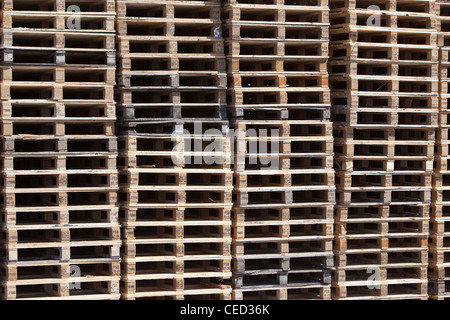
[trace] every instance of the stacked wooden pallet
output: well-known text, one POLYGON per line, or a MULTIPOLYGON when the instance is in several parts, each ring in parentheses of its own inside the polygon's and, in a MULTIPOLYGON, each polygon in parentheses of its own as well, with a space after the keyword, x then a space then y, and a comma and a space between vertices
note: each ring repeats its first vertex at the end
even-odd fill
POLYGON ((327 1, 269 0, 228 0, 223 9, 224 33, 227 48, 229 111, 236 137, 234 163, 235 185, 235 200, 233 210, 233 273, 233 299, 330 299, 331 270, 333 263, 332 255, 334 186, 334 172, 332 168, 332 127, 329 121, 330 109, 328 78, 326 67, 328 56, 328 10, 327 1))
POLYGON ((450 247, 448 244, 449 230, 448 225, 450 221, 449 212, 450 197, 448 196, 450 191, 450 185, 449 181, 450 173, 449 161, 450 157, 449 150, 449 140, 448 131, 449 127, 448 118, 449 113, 448 106, 448 102, 450 95, 449 85, 450 83, 450 63, 449 59, 450 47, 450 3, 443 1, 436 1, 436 10, 438 17, 437 23, 438 33, 439 57, 439 80, 440 104, 439 127, 436 131, 436 143, 435 166, 433 184, 433 202, 431 214, 431 219, 429 249, 430 253, 429 270, 429 294, 432 299, 445 299, 450 297, 449 280, 448 273, 450 262, 447 257, 450 247))
POLYGON ((2 28, 1 67, 1 105, 2 153, 1 157, 2 199, 1 225, 3 236, 1 240, 1 298, 9 299, 118 299, 120 275, 120 228, 118 223, 117 194, 118 186, 116 165, 117 143, 113 130, 115 115, 113 88, 115 83, 114 20, 115 13, 113 0, 85 1, 72 0, 40 1, 2 1, 1 16, 2 28))
POLYGON ((345 0, 330 0, 330 87, 332 91, 332 107, 335 141, 335 162, 337 174, 337 209, 335 219, 335 240, 336 270, 333 282, 333 294, 336 299, 427 299, 428 231, 435 134, 438 118, 438 56, 435 5, 433 1, 391 0, 387 1, 345 0))
POLYGON ((228 135, 229 128, 225 113, 226 97, 226 80, 224 47, 221 35, 220 4, 218 0, 200 1, 135 0, 117 2, 117 20, 119 60, 118 76, 119 86, 118 91, 119 139, 120 157, 119 161, 121 218, 123 225, 123 265, 122 298, 130 299, 230 299, 231 287, 227 281, 231 276, 231 236, 232 176, 228 135))

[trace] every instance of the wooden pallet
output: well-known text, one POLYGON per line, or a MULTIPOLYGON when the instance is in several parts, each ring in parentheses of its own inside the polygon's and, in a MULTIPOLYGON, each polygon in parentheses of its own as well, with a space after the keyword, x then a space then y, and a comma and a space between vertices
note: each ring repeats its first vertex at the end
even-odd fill
MULTIPOLYGON (((166 127, 169 132, 165 133, 159 132, 149 133, 150 129, 154 128, 159 131, 164 128, 160 123, 152 126, 146 125, 141 127, 137 126, 137 130, 144 130, 148 133, 130 133, 119 138, 119 144, 122 151, 120 154, 125 157, 129 168, 143 168, 168 169, 195 168, 200 169, 202 165, 207 168, 229 168, 231 161, 230 145, 228 137, 219 130, 223 126, 220 124, 213 127, 215 134, 210 136, 212 141, 205 135, 193 128, 186 129, 190 134, 185 136, 182 131, 171 131, 171 123, 166 127), (215 148, 208 147, 212 142, 213 139, 215 148), (183 139, 185 137, 189 138, 188 143, 183 139)), ((203 126, 203 130, 207 130, 208 126, 203 126)))
MULTIPOLYGON (((39 3, 35 3, 31 4, 24 0, 14 1, 4 1, 2 6, 3 10, 8 11, 17 11, 50 12, 66 12, 66 8, 75 2, 71 0, 57 0, 53 3, 43 4, 39 3)), ((101 0, 93 3, 88 1, 82 1, 78 4, 82 12, 99 13, 115 13, 114 1, 110 0, 101 0)))
POLYGON ((76 102, 73 100, 80 100, 93 103, 113 103, 113 86, 102 83, 102 84, 75 85, 68 83, 63 84, 48 82, 41 82, 31 84, 27 82, 16 82, 11 84, 5 83, 2 84, 2 92, 1 99, 13 101, 20 100, 27 103, 27 100, 40 100, 45 103, 48 100, 57 100, 63 102, 76 102))
POLYGON ((327 22, 329 7, 327 6, 328 2, 327 1, 302 3, 293 1, 289 2, 277 1, 268 2, 248 1, 236 1, 232 0, 227 2, 224 7, 226 14, 224 20, 252 22, 264 22, 262 21, 287 23, 298 22, 327 22))
MULTIPOLYGON (((342 91, 335 89, 332 96, 333 110, 336 106, 338 113, 348 109, 359 108, 360 104, 363 110, 365 105, 379 106, 386 110, 391 108, 395 111, 408 108, 415 110, 422 110, 424 111, 432 109, 439 109, 439 104, 438 91, 431 94, 423 93, 400 94, 392 95, 387 92, 383 92, 382 98, 379 94, 375 94, 372 92, 360 92, 344 90, 342 91)), ((335 121, 342 122, 337 116, 335 121)), ((352 118, 350 121, 355 122, 352 118)))
POLYGON ((373 267, 386 268, 386 267, 399 268, 407 268, 420 266, 427 267, 428 263, 428 255, 426 241, 426 236, 422 236, 421 238, 412 236, 411 238, 404 238, 406 239, 380 237, 373 239, 365 239, 362 237, 352 242, 343 237, 336 240, 336 247, 344 250, 335 250, 335 262, 336 270, 366 270, 373 267), (408 247, 401 247, 401 245, 408 245, 408 247))
POLYGON ((235 119, 241 121, 248 121, 253 120, 260 121, 264 120, 268 121, 273 120, 290 120, 297 121, 295 120, 306 121, 327 121, 331 118, 329 105, 323 104, 317 104, 312 106, 271 106, 263 107, 265 106, 254 107, 247 105, 235 106, 232 108, 228 108, 228 114, 230 119, 235 119))
POLYGON ((136 90, 135 89, 123 91, 119 91, 120 99, 121 103, 129 105, 130 104, 141 106, 145 105, 154 106, 158 106, 165 103, 188 105, 192 104, 209 105, 216 105, 220 106, 225 104, 226 95, 224 94, 223 89, 222 89, 215 86, 207 88, 197 87, 187 88, 188 90, 181 92, 175 88, 169 87, 159 88, 155 88, 156 91, 150 96, 147 93, 145 88, 136 90))
POLYGON ((115 39, 114 34, 106 34, 100 33, 96 34, 88 33, 76 33, 65 31, 56 32, 56 30, 36 32, 37 31, 15 30, 4 30, 0 35, 4 44, 4 49, 32 49, 37 50, 41 48, 49 50, 63 50, 68 47, 72 50, 96 50, 111 51, 115 49, 115 39))
POLYGON ((352 127, 346 130, 365 129, 380 129, 384 127, 393 126, 398 129, 431 128, 436 128, 440 120, 439 118, 438 109, 417 109, 381 108, 366 108, 362 107, 358 108, 352 108, 335 106, 333 109, 333 118, 335 127, 339 130, 346 129, 348 125, 352 127))
POLYGON ((19 136, 5 137, 2 139, 3 149, 8 156, 26 156, 32 153, 37 156, 74 155, 88 154, 107 155, 117 152, 117 138, 103 135, 91 136, 85 136, 83 135, 70 137, 46 135, 41 137, 25 136, 19 136))
POLYGON ((273 242, 278 240, 281 241, 288 239, 292 241, 310 240, 319 240, 323 238, 327 238, 333 234, 333 225, 330 221, 320 222, 316 222, 313 224, 300 224, 295 221, 290 220, 282 222, 277 222, 277 223, 268 221, 254 222, 248 225, 239 224, 234 226, 234 240, 237 242, 260 242, 266 239, 269 241, 273 242))
POLYGON ((19 226, 11 227, 3 230, 4 238, 1 242, 5 244, 10 248, 16 247, 22 247, 27 243, 30 247, 44 243, 49 244, 68 243, 80 241, 85 241, 87 245, 91 241, 95 242, 103 240, 107 241, 112 240, 120 239, 120 228, 109 223, 106 224, 91 224, 68 226, 44 226, 40 225, 27 227, 19 226))
POLYGON ((376 282, 372 285, 379 285, 380 289, 368 289, 365 285, 359 286, 346 285, 333 287, 332 299, 335 300, 428 300, 428 283, 425 279, 420 282, 414 280, 410 282, 406 279, 401 279, 396 284, 393 280, 391 283, 382 283, 380 284, 376 282))
POLYGON ((75 227, 85 227, 83 226, 94 227, 97 225, 103 226, 107 225, 118 226, 118 208, 111 206, 96 206, 99 208, 93 208, 89 206, 83 207, 81 206, 77 208, 62 208, 60 207, 54 208, 50 212, 44 208, 7 208, 3 209, 1 223, 2 228, 21 228, 26 229, 34 226, 38 226, 43 229, 56 226, 67 227, 71 225, 75 227))
POLYGON ((294 271, 296 267, 301 269, 302 262, 306 265, 310 265, 312 269, 324 270, 324 266, 331 267, 333 266, 332 240, 331 236, 312 236, 303 238, 287 237, 283 239, 277 238, 255 239, 244 239, 233 241, 234 272, 240 273, 251 270, 258 267, 258 262, 263 262, 258 270, 252 270, 256 274, 259 272, 264 273, 268 265, 275 265, 278 270, 285 271, 290 271, 287 269, 291 264, 294 271))
MULTIPOLYGON (((432 14, 432 19, 426 17, 422 19, 404 21, 403 27, 393 26, 395 27, 383 26, 373 31, 372 26, 367 26, 365 20, 361 21, 362 25, 350 24, 352 25, 344 24, 340 25, 336 24, 330 27, 331 34, 330 39, 330 44, 347 42, 351 43, 357 41, 361 42, 376 43, 384 42, 390 45, 406 48, 410 45, 415 45, 422 44, 428 46, 437 46, 437 30, 435 24, 435 19, 432 14), (347 33, 347 36, 342 35, 347 33)), ((330 21, 333 21, 334 17, 333 10, 330 10, 330 21)), ((377 14, 378 10, 373 10, 371 14, 377 14)), ((371 16, 369 14, 365 16, 371 16)))
MULTIPOLYGON (((435 9, 434 3, 422 2, 414 3, 404 0, 393 0, 389 1, 377 1, 373 3, 380 5, 385 10, 397 11, 402 12, 428 12, 433 13, 435 9)), ((345 0, 347 1, 329 0, 330 9, 353 9, 362 8, 366 9, 368 1, 361 1, 345 0)))
POLYGON ((324 272, 331 271, 334 263, 332 253, 324 251, 315 255, 312 252, 308 255, 305 254, 296 256, 295 254, 281 255, 260 255, 260 257, 250 254, 236 256, 234 259, 233 270, 237 276, 250 276, 279 275, 283 275, 287 276, 289 272, 298 273, 306 272, 304 273, 324 272))
POLYGON ((0 49, 0 61, 6 65, 11 65, 13 62, 24 66, 36 64, 54 66, 63 66, 65 65, 87 67, 98 66, 115 66, 116 62, 115 51, 111 49, 78 49, 74 48, 28 47, 20 47, 18 48, 0 49))
POLYGON ((184 291, 183 294, 160 296, 142 297, 138 295, 128 294, 123 294, 122 297, 127 300, 179 300, 231 300, 231 287, 226 289, 216 290, 204 290, 206 291, 196 290, 184 291))
POLYGON ((119 80, 121 85, 126 89, 135 90, 159 90, 168 91, 172 90, 181 91, 206 90, 225 89, 225 76, 215 71, 171 71, 135 71, 123 72, 119 80))
MULTIPOLYGON (((123 241, 123 250, 122 254, 123 258, 124 266, 123 270, 132 270, 131 273, 134 273, 134 266, 138 263, 165 262, 176 262, 183 265, 183 261, 226 261, 231 259, 231 240, 223 237, 222 241, 188 242, 181 239, 167 243, 163 241, 152 241, 155 243, 148 243, 148 240, 139 241, 135 240, 127 240, 123 241)), ((227 269, 230 267, 222 266, 227 269)))
POLYGON ((227 119, 225 106, 212 103, 210 104, 204 103, 206 104, 174 104, 162 103, 158 105, 150 103, 149 104, 141 103, 137 104, 123 105, 118 105, 117 116, 125 121, 139 121, 146 122, 155 121, 159 122, 168 121, 172 119, 184 119, 188 121, 202 121, 206 122, 210 121, 227 119))
POLYGON ((231 213, 229 209, 225 208, 187 208, 183 207, 170 209, 162 208, 138 209, 129 207, 120 212, 120 217, 123 227, 130 227, 142 225, 156 226, 157 225, 164 225, 189 224, 194 225, 199 222, 202 224, 220 225, 229 223, 231 213))
MULTIPOLYGON (((427 277, 427 267, 426 263, 414 265, 411 262, 407 265, 402 265, 398 264, 386 265, 382 264, 375 266, 380 269, 379 271, 379 278, 377 281, 383 282, 395 279, 403 276, 403 275, 411 280, 415 279, 422 280, 427 277)), ((334 273, 335 281, 339 283, 345 283, 348 285, 362 285, 364 281, 368 281, 368 279, 372 273, 366 271, 370 268, 370 266, 365 269, 358 267, 337 268, 334 273)))
POLYGON ((417 141, 413 140, 410 142, 406 140, 402 141, 376 140, 351 140, 336 138, 335 140, 335 151, 341 158, 343 154, 349 158, 357 156, 360 157, 364 155, 366 158, 371 157, 374 159, 380 158, 384 159, 395 158, 404 159, 409 155, 416 159, 427 160, 432 158, 434 154, 434 141, 417 141))
POLYGON ((390 189, 377 188, 362 190, 359 188, 355 190, 349 190, 345 189, 341 190, 338 189, 338 194, 337 199, 340 204, 351 205, 351 204, 360 205, 378 206, 383 205, 405 205, 428 204, 431 202, 431 188, 423 187, 406 187, 398 190, 394 188, 390 189))
MULTIPOLYGON (((412 260, 412 262, 421 261, 428 259, 427 252, 427 247, 426 243, 429 232, 421 230, 417 232, 406 234, 374 234, 364 233, 348 235, 337 235, 335 241, 335 247, 338 254, 339 262, 336 266, 347 266, 353 258, 351 265, 359 264, 363 265, 369 263, 373 264, 382 262, 387 265, 390 250, 393 260, 398 259, 406 261, 412 260), (361 261, 356 260, 366 253, 372 254, 368 263, 363 257, 361 261), (408 252, 413 252, 416 254, 422 254, 422 256, 418 256, 413 259, 408 256, 408 252), (406 258, 398 258, 396 255, 402 256, 402 254, 406 254, 406 258)), ((340 228, 336 227, 337 231, 340 228)))
POLYGON ((1 66, 2 82, 5 85, 9 83, 12 85, 16 83, 20 84, 23 82, 49 82, 62 83, 67 86, 76 85, 84 86, 88 83, 96 84, 113 85, 115 84, 115 69, 108 66, 96 66, 82 69, 69 66, 32 66, 15 65, 1 66))
POLYGON ((5 285, 2 285, 2 292, 1 297, 6 300, 119 300, 120 298, 118 277, 111 279, 107 277, 100 277, 92 279, 89 277, 78 279, 74 281, 79 281, 81 288, 80 290, 70 290, 69 284, 69 280, 60 280, 47 282, 43 280, 41 284, 26 284, 13 282, 9 282, 5 285))
MULTIPOLYGON (((384 157, 386 156, 366 156, 360 155, 347 158, 343 155, 339 154, 339 156, 335 157, 335 168, 336 172, 344 172, 348 174, 367 171, 368 173, 383 172, 383 174, 392 174, 398 171, 405 174, 422 174, 426 173, 431 174, 433 170, 433 160, 431 157, 426 160, 419 156, 402 157, 398 156, 384 157)), ((441 167, 445 166, 447 162, 441 161, 441 167)))
POLYGON ((315 269, 301 272, 289 270, 289 272, 279 273, 270 273, 254 275, 244 275, 234 274, 233 279, 234 285, 234 289, 252 289, 254 290, 269 289, 275 286, 283 287, 290 286, 315 286, 327 285, 331 283, 331 271, 323 271, 315 269))
POLYGON ((317 75, 326 70, 326 62, 328 58, 328 50, 327 41, 322 39, 296 40, 287 41, 289 39, 274 41, 265 40, 253 41, 245 39, 238 40, 228 39, 225 44, 228 52, 227 58, 229 62, 228 67, 228 72, 243 72, 241 73, 260 71, 264 74, 272 74, 276 71, 290 75, 295 71, 302 71, 306 74, 307 71, 317 75))
POLYGON ((320 187, 313 187, 309 186, 302 189, 298 189, 294 187, 283 187, 278 189, 272 188, 268 188, 260 190, 252 190, 248 188, 241 190, 236 190, 236 198, 235 205, 240 208, 267 208, 271 207, 275 208, 302 207, 317 206, 321 206, 334 203, 335 201, 335 188, 326 186, 320 187))
POLYGON ((108 260, 109 259, 98 259, 98 261, 88 259, 71 262, 64 261, 58 262, 47 261, 43 260, 39 261, 23 262, 12 262, 1 267, 5 282, 8 281, 13 281, 19 284, 40 284, 40 279, 46 279, 50 282, 55 278, 59 277, 63 279, 73 279, 75 275, 74 269, 70 267, 77 266, 80 272, 79 276, 87 278, 120 276, 120 262, 117 258, 113 258, 108 260))
POLYGON ((270 91, 266 89, 260 90, 256 88, 252 89, 247 89, 245 93, 241 90, 231 90, 232 99, 231 104, 238 107, 257 108, 273 108, 278 105, 281 105, 286 107, 307 106, 313 105, 314 106, 328 104, 329 102, 329 93, 320 88, 313 88, 304 87, 303 89, 295 88, 276 88, 270 91))
POLYGON ((130 170, 129 174, 123 178, 123 185, 136 188, 142 187, 141 191, 146 189, 151 190, 151 186, 161 187, 161 191, 164 187, 177 186, 186 186, 187 189, 192 186, 209 186, 214 187, 227 186, 232 187, 233 180, 232 179, 232 172, 224 172, 223 170, 207 169, 202 173, 194 169, 182 171, 176 171, 162 170, 159 174, 156 169, 154 170, 138 171, 134 170, 130 170))
POLYGON ((227 285, 222 285, 219 283, 209 281, 201 278, 197 279, 190 279, 176 278, 178 279, 164 280, 153 280, 138 282, 130 281, 122 285, 122 299, 128 300, 153 299, 160 299, 189 300, 197 297, 221 300, 230 300, 231 292, 231 288, 227 285), (136 290, 132 287, 136 285, 136 290))
POLYGON ((346 191, 359 190, 377 190, 381 188, 394 188, 399 189, 411 187, 432 187, 432 173, 422 173, 424 172, 417 173, 412 177, 410 172, 405 173, 401 172, 382 173, 374 171, 362 171, 364 172, 338 173, 336 179, 338 188, 348 190, 346 191))
POLYGON ((2 27, 4 31, 18 31, 57 32, 87 33, 92 33, 96 34, 104 32, 105 33, 114 33, 114 13, 96 13, 92 12, 88 16, 85 12, 80 14, 81 29, 67 29, 67 21, 73 14, 73 12, 62 13, 53 11, 49 12, 36 11, 31 13, 26 11, 9 11, 3 10, 0 14, 2 18, 2 27))
MULTIPOLYGON (((336 211, 335 216, 336 221, 346 221, 350 219, 362 219, 368 221, 372 219, 377 220, 387 220, 392 219, 401 221, 404 218, 421 218, 423 217, 428 219, 430 216, 430 208, 427 204, 405 205, 396 205, 374 206, 367 207, 363 205, 354 205, 348 206, 339 204, 335 206, 336 211)), ((435 211, 440 211, 436 208, 434 208, 435 211)), ((442 213, 442 208, 440 210, 442 213)))
POLYGON ((21 102, 1 101, 2 111, 2 121, 20 123, 46 122, 61 123, 67 122, 68 124, 81 123, 79 124, 92 123, 111 123, 116 120, 115 113, 115 108, 114 104, 106 103, 93 104, 89 102, 82 102, 84 101, 62 103, 54 102, 41 103, 33 101, 29 103, 21 102))
POLYGON ((348 220, 344 222, 337 222, 335 226, 336 233, 338 237, 343 237, 347 236, 347 239, 365 239, 363 238, 371 239, 375 239, 379 237, 402 237, 400 236, 409 237, 422 237, 423 235, 428 233, 428 224, 429 222, 427 218, 419 218, 412 220, 412 218, 406 219, 398 219, 392 218, 387 221, 383 220, 374 219, 370 221, 362 219, 348 220))
POLYGON ((94 260, 91 261, 95 263, 95 259, 108 259, 113 258, 120 259, 119 252, 121 244, 120 238, 116 240, 104 241, 90 241, 92 242, 77 241, 62 243, 42 243, 29 245, 29 244, 6 245, 1 249, 2 253, 6 258, 6 263, 13 262, 23 262, 21 261, 32 262, 38 260, 47 260, 55 262, 82 259, 87 257, 94 260))
POLYGON ((281 286, 276 286, 257 288, 237 289, 233 289, 233 300, 331 300, 331 289, 329 285, 311 284, 301 284, 303 285, 281 286))
POLYGON ((335 263, 337 272, 340 270, 366 270, 369 268, 405 268, 416 267, 420 265, 425 268, 428 264, 427 239, 428 233, 417 233, 415 234, 406 234, 398 236, 394 235, 382 235, 366 234, 346 236, 339 236, 336 238, 335 263))

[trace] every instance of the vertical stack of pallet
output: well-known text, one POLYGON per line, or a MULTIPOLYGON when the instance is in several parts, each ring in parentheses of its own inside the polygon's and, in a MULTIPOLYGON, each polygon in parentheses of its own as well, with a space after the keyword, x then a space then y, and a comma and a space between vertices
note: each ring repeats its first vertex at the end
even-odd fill
POLYGON ((438 119, 438 57, 435 3, 431 1, 390 0, 386 1, 352 0, 330 0, 330 86, 332 93, 332 116, 334 128, 337 205, 335 220, 335 243, 336 271, 333 278, 333 298, 338 299, 427 299, 428 231, 435 135, 438 119))
POLYGON ((450 215, 450 193, 449 140, 448 131, 449 127, 448 118, 448 101, 450 97, 450 62, 449 58, 450 48, 450 3, 443 1, 436 1, 436 12, 438 16, 437 26, 438 30, 439 62, 439 83, 440 101, 439 128, 437 129, 436 138, 435 171, 433 183, 433 202, 431 214, 431 218, 429 248, 430 253, 429 270, 429 293, 431 298, 440 300, 450 297, 449 279, 449 274, 450 260, 446 257, 450 251, 450 245, 448 244, 450 215))
POLYGON ((130 299, 230 299, 232 287, 224 281, 231 277, 231 236, 232 176, 229 145, 227 138, 229 127, 226 118, 226 83, 225 58, 221 33, 220 4, 219 0, 179 1, 155 0, 117 1, 117 21, 119 65, 118 72, 119 86, 117 90, 119 126, 120 215, 123 226, 123 265, 122 298, 130 299))
POLYGON ((235 187, 233 214, 233 299, 329 299, 331 282, 334 190, 334 172, 332 168, 332 126, 329 121, 330 107, 327 69, 328 51, 328 11, 327 1, 317 0, 228 0, 223 9, 228 67, 228 89, 229 110, 236 139, 234 163, 235 187))
POLYGON ((117 142, 113 131, 115 116, 113 89, 115 83, 114 20, 114 0, 85 1, 65 0, 46 1, 4 0, 1 9, 2 32, 1 63, 1 119, 2 137, 1 172, 3 181, 1 192, 3 197, 1 226, 4 235, 1 240, 1 272, 3 277, 1 297, 5 299, 118 299, 120 275, 120 233, 117 204, 118 176, 116 168, 117 142))

